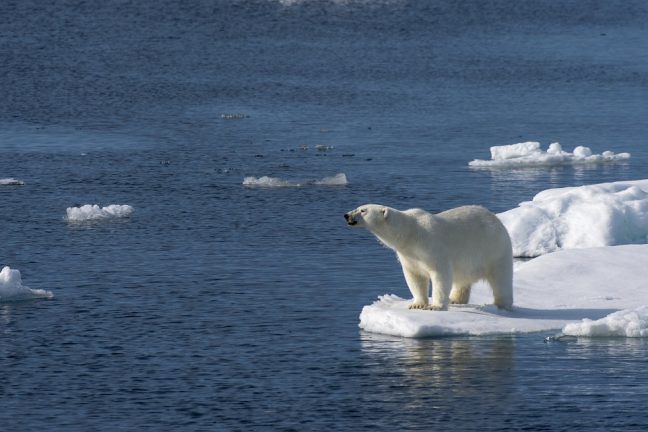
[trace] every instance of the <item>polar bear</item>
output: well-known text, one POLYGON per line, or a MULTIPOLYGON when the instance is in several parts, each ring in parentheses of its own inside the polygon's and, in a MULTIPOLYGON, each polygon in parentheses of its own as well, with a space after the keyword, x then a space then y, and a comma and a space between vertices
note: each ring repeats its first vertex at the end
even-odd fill
POLYGON ((402 267, 407 284, 413 296, 413 301, 409 309, 447 310, 449 303, 468 304, 472 283, 484 279, 491 285, 495 305, 500 308, 510 310, 513 304, 513 264, 511 240, 505 227, 495 215, 482 206, 463 206, 436 214, 432 214, 420 209, 399 210, 381 205, 366 204, 344 215, 348 224, 354 227, 364 227, 376 236, 379 241, 396 252, 402 267), (430 279, 432 283, 432 305, 428 304, 428 290, 430 279))

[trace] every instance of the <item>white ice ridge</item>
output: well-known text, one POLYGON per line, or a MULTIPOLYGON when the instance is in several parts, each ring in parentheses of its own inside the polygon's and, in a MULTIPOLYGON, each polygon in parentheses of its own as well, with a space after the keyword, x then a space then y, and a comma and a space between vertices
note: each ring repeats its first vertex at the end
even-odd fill
POLYGON ((96 205, 87 204, 79 207, 69 207, 66 211, 67 213, 66 220, 70 222, 78 222, 100 220, 104 219, 128 217, 134 210, 132 206, 128 205, 119 205, 115 204, 104 207, 100 207, 96 205))
POLYGON ((595 247, 628 244, 639 244, 648 243, 648 180, 642 180, 607 183, 576 187, 550 189, 540 192, 530 201, 522 203, 516 208, 497 215, 507 228, 512 240, 514 256, 523 257, 533 257, 561 249, 595 247))
MULTIPOLYGON (((408 309, 411 299, 404 299, 392 294, 381 296, 378 301, 363 308, 360 317, 360 327, 366 331, 404 337, 427 337, 453 335, 517 334, 563 329, 566 334, 597 336, 648 336, 648 309, 644 307, 648 304, 648 245, 626 245, 600 248, 564 250, 539 257, 518 267, 514 275, 515 306, 512 312, 502 311, 491 305, 492 295, 487 285, 481 283, 474 286, 469 305, 452 305, 447 312, 408 309)), ((404 283, 399 289, 404 294, 408 292, 404 283)))
POLYGON ((31 289, 23 285, 22 282, 20 271, 15 269, 11 269, 9 266, 5 266, 0 273, 0 302, 9 301, 26 300, 36 298, 52 298, 53 296, 52 292, 40 289, 31 289))
POLYGON ((567 324, 563 329, 562 333, 566 335, 575 336, 600 337, 648 337, 648 306, 642 306, 637 308, 618 311, 598 320, 584 319, 580 322, 572 323, 567 324))
POLYGON ((576 164, 590 164, 625 161, 631 157, 629 153, 615 153, 611 151, 605 151, 600 154, 593 154, 589 147, 577 146, 571 153, 563 150, 561 145, 557 142, 550 144, 546 151, 541 150, 539 142, 524 142, 522 143, 490 147, 491 160, 481 160, 477 159, 469 162, 469 166, 476 167, 489 167, 504 168, 550 166, 576 164))
POLYGON ((274 177, 264 176, 258 178, 253 176, 245 177, 242 184, 248 187, 264 187, 268 188, 287 187, 302 187, 310 185, 329 186, 344 186, 348 184, 347 176, 343 173, 339 173, 333 176, 327 177, 318 180, 314 180, 303 182, 296 182, 274 177))
POLYGON ((0 179, 0 186, 13 186, 22 185, 26 184, 23 181, 12 178, 2 178, 4 179, 0 179))

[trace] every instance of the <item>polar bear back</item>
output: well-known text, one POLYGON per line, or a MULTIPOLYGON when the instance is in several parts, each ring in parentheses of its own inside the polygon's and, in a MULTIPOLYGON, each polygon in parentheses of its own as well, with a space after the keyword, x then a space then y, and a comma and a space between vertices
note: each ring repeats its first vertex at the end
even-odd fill
MULTIPOLYGON (((484 277, 492 267, 503 261, 512 260, 511 242, 507 230, 495 215, 481 206, 463 206, 436 214, 432 214, 420 209, 412 209, 402 212, 409 218, 414 219, 417 226, 416 232, 422 237, 418 243, 423 246, 425 250, 434 251, 435 260, 443 257, 454 270, 456 282, 471 283, 484 277)), ((403 253, 407 256, 407 251, 398 251, 403 253)))

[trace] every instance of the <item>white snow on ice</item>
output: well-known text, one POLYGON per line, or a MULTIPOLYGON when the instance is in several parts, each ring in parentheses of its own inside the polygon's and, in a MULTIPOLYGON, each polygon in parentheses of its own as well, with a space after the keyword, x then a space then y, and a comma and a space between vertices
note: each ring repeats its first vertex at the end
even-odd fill
MULTIPOLYGON (((366 331, 404 337, 424 337, 456 335, 518 334, 563 329, 564 333, 583 336, 648 335, 648 303, 648 245, 625 245, 611 247, 563 250, 542 256, 517 267, 514 276, 515 307, 511 312, 499 310, 492 305, 492 295, 487 285, 480 283, 473 287, 470 305, 451 306, 448 312, 440 312, 408 309, 411 300, 392 295, 381 296, 376 302, 363 308, 360 317, 360 327, 366 331)), ((404 281, 402 290, 407 291, 404 281)))
POLYGON ((104 207, 100 207, 96 205, 87 204, 80 207, 71 207, 67 208, 66 213, 67 213, 66 220, 70 222, 78 222, 91 221, 115 218, 121 218, 130 216, 134 209, 129 205, 119 205, 115 204, 104 207))
POLYGON ((0 186, 13 186, 22 185, 26 184, 23 181, 12 178, 2 178, 4 179, 0 179, 0 186))
POLYGON ((600 337, 644 337, 648 336, 648 306, 641 306, 637 308, 618 311, 598 320, 584 319, 580 322, 572 323, 567 324, 563 329, 562 333, 566 335, 575 336, 600 337))
POLYGON ((333 176, 327 177, 318 180, 314 180, 303 182, 298 182, 290 181, 279 178, 266 176, 258 177, 245 177, 242 184, 247 187, 263 187, 267 188, 288 187, 302 187, 310 185, 327 186, 344 186, 348 184, 347 176, 343 173, 339 173, 333 176))
POLYGON ((563 150, 561 145, 557 142, 550 144, 546 151, 542 150, 539 142, 525 142, 515 144, 490 147, 491 160, 481 160, 477 159, 469 162, 469 166, 477 167, 513 168, 581 164, 593 164, 625 161, 630 158, 630 153, 615 153, 607 150, 600 154, 593 154, 589 147, 577 146, 571 153, 563 150))
POLYGON ((561 249, 596 247, 626 244, 639 244, 648 243, 648 180, 638 180, 598 184, 585 186, 550 189, 538 193, 531 201, 522 203, 516 208, 497 215, 507 228, 512 239, 514 256, 534 257, 561 249))
POLYGON ((0 273, 0 302, 24 300, 38 298, 52 298, 53 296, 52 292, 40 289, 31 289, 28 287, 23 285, 22 282, 20 271, 15 269, 11 269, 9 266, 5 266, 0 273))

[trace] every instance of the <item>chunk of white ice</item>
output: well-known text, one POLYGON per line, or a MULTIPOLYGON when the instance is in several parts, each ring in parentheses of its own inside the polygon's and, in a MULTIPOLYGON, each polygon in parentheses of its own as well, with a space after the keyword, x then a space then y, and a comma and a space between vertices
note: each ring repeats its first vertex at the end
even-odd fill
POLYGON ((627 161, 631 156, 628 152, 616 153, 607 150, 600 154, 594 154, 589 147, 577 146, 571 153, 563 150, 562 146, 557 142, 550 144, 546 152, 542 150, 539 142, 525 142, 510 145, 494 146, 490 148, 491 160, 484 160, 476 159, 470 162, 468 166, 479 168, 508 168, 554 166, 580 164, 595 164, 627 161))
POLYGON ((642 244, 648 242, 648 180, 639 180, 599 184, 577 187, 550 189, 540 192, 530 201, 522 203, 516 208, 497 215, 507 228, 511 237, 514 255, 520 257, 533 257, 561 249, 595 247, 628 244, 642 244))
MULTIPOLYGON (((404 299, 392 294, 383 295, 374 303, 363 308, 360 317, 360 327, 367 331, 397 336, 412 337, 427 337, 449 335, 517 334, 564 329, 565 334, 577 334, 638 335, 645 336, 648 311, 642 307, 648 304, 648 245, 626 245, 610 247, 564 250, 542 256, 517 267, 514 276, 514 307, 512 311, 499 310, 492 305, 492 295, 487 284, 479 283, 474 286, 469 305, 451 305, 449 311, 408 310, 411 299, 404 299), (567 325, 579 321, 578 327, 567 325), (613 314, 626 309, 631 311, 613 314), (593 321, 581 321, 586 318, 593 321)), ((405 281, 397 290, 410 297, 405 281)))
POLYGON ((40 289, 32 289, 22 284, 22 281, 20 271, 16 269, 12 269, 8 266, 4 266, 0 274, 0 302, 11 301, 25 300, 37 298, 52 298, 53 296, 52 292, 40 289))
POLYGON ((0 179, 0 186, 21 186, 25 184, 23 181, 15 179, 16 178, 2 178, 4 179, 0 179))
POLYGON ((259 177, 250 176, 245 177, 242 184, 247 187, 275 188, 292 187, 298 188, 310 185, 325 186, 344 186, 348 184, 348 179, 344 173, 338 173, 338 174, 320 179, 301 182, 296 182, 274 177, 265 176, 259 177))
POLYGON ((79 207, 70 207, 66 209, 66 220, 70 222, 78 222, 91 221, 115 218, 122 218, 130 216, 134 210, 132 206, 128 205, 121 205, 115 204, 104 207, 100 207, 96 205, 87 204, 79 207))

